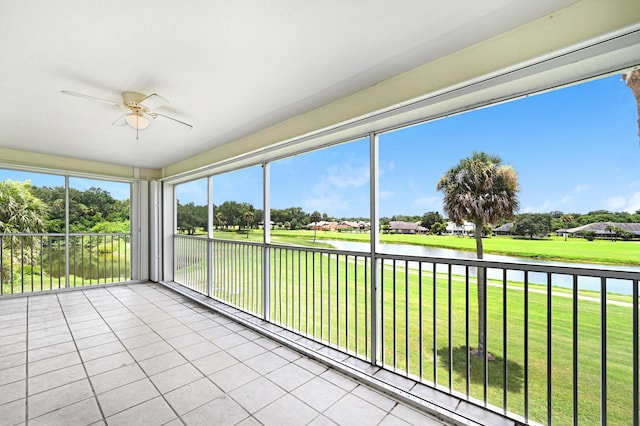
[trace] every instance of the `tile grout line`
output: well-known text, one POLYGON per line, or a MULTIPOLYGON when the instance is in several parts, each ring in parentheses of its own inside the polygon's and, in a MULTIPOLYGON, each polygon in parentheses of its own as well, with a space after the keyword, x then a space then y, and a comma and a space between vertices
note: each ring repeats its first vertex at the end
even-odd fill
MULTIPOLYGON (((270 380, 267 376, 267 374, 263 374, 259 371, 255 370, 249 366, 247 367, 259 374, 259 378, 263 378, 281 389, 285 392, 285 395, 289 395, 297 400, 317 413, 317 414, 308 424, 323 416, 326 417, 324 413, 332 406, 343 398, 340 398, 324 410, 321 411, 308 404, 308 403, 297 396, 293 394, 276 383, 270 380)), ((160 293, 185 306, 185 302, 195 302, 190 298, 186 297, 186 298, 186 300, 179 300, 185 297, 185 296, 179 293, 171 291, 171 295, 163 292, 160 293), (179 298, 172 297, 173 294, 178 294, 179 298)), ((237 322, 232 319, 227 318, 231 323, 239 325, 246 330, 252 331, 253 333, 257 331, 252 330, 244 325, 237 322)), ((246 408, 232 397, 229 392, 223 391, 227 396, 246 410, 246 408)), ((265 406, 253 413, 246 411, 249 413, 249 417, 257 420, 255 414, 261 410, 267 406, 265 406)), ((209 312, 216 313, 214 314, 220 315, 220 313, 214 310, 207 306, 205 309, 209 312)), ((228 354, 231 356, 237 360, 237 361, 243 365, 246 365, 244 361, 238 359, 231 354, 228 354)), ((293 350, 300 355, 301 359, 305 357, 305 355, 299 352, 294 349, 288 349, 293 350)), ((311 372, 309 373, 313 374, 318 379, 322 375, 311 372)), ((261 333, 257 333, 259 336, 269 338, 269 337, 261 333)), ((226 349, 221 348, 222 352, 228 353, 226 349)), ((295 364, 295 363, 285 359, 289 364, 295 364)), ((265 348, 267 352, 274 352, 272 350, 265 348)), ((242 386, 244 386, 258 379, 257 378, 242 386)), ((279 399, 279 398, 274 401, 266 405, 268 406, 279 399)), ((279 343, 278 342, 279 347, 286 347, 279 343)), ((203 306, 196 302, 195 301, 196 305, 203 306)), ((193 310, 192 306, 188 306, 189 308, 193 310)), ((248 359, 252 359, 260 355, 257 355, 254 357, 248 359)), ((346 395, 347 395, 351 392, 347 392, 346 395)), ((155 291, 159 291, 158 290, 154 288, 155 291)), ((223 314, 222 316, 224 319, 225 317, 223 314)), ((308 381, 313 380, 312 378, 308 381)), ((178 320, 179 321, 182 323, 182 321, 178 320)))
MULTIPOLYGON (((182 417, 170 403, 166 398, 164 393, 160 391, 156 384, 151 380, 151 376, 140 366, 139 362, 132 354, 130 350, 122 341, 122 340, 104 317, 100 311, 96 309, 93 303, 83 291, 85 297, 114 335, 119 343, 123 346, 128 355, 133 359, 136 365, 142 372, 146 378, 156 390, 160 396, 174 413, 179 421, 184 425, 186 425, 182 417)), ((149 324, 119 299, 117 295, 112 293, 109 288, 105 288, 108 294, 146 326, 150 328, 154 334, 158 336, 183 358, 187 363, 191 364, 189 360, 185 357, 172 345, 168 342, 155 330, 149 326, 149 324)), ((126 288, 130 291, 132 291, 155 307, 161 309, 154 302, 134 291, 127 285, 124 285, 123 288, 126 288)), ((126 409, 113 414, 114 415, 150 401, 147 400, 126 409)), ((201 374, 203 373, 199 370, 198 370, 201 374)))
MULTIPOLYGON (((141 318, 127 306, 122 303, 116 296, 109 292, 120 303, 140 320, 144 325, 148 327, 166 343, 190 365, 198 371, 205 378, 224 393, 223 394, 231 399, 240 406, 243 407, 237 401, 228 395, 228 393, 223 390, 196 366, 180 352, 180 350, 175 347, 170 343, 154 329, 143 319, 141 318)), ((167 403, 176 414, 179 420, 186 425, 181 415, 176 412, 174 408, 164 396, 164 394, 158 389, 144 369, 140 367, 145 375, 167 403)), ((156 308, 162 310, 163 314, 167 312, 162 307, 157 305, 153 300, 151 300, 140 293, 126 286, 124 286, 134 293, 145 300, 156 308)), ((207 339, 196 331, 188 327, 188 326, 178 319, 174 318, 182 325, 186 326, 193 332, 209 341, 209 339, 207 339)), ((209 401, 183 414, 185 415, 205 405, 212 401, 209 401)), ((182 301, 169 297, 172 300, 181 305, 185 305, 182 301)), ((129 353, 137 364, 139 364, 137 360, 129 353)), ((249 417, 253 417, 252 414, 247 411, 249 417)), ((240 363, 241 361, 229 354, 240 363)), ((220 349, 226 353, 226 350, 221 348, 220 349)), ((125 349, 129 352, 129 350, 125 345, 125 349)), ((164 296, 168 297, 168 295, 161 293, 164 296)), ((187 384, 176 389, 189 385, 187 384)), ((121 339, 116 335, 119 341, 121 339)), ((213 318, 208 320, 213 321, 213 318)), ((220 325, 219 326, 224 327, 224 325, 220 325)), ((154 291, 158 291, 155 288, 154 291)))
MULTIPOLYGON (((261 372, 254 370, 249 366, 246 366, 259 374, 259 378, 263 378, 281 389, 285 392, 285 395, 289 395, 299 401, 303 404, 307 406, 318 414, 309 422, 307 424, 311 423, 318 418, 323 416, 329 418, 325 414, 327 410, 328 410, 344 398, 352 393, 358 386, 362 386, 362 384, 355 382, 356 386, 352 391, 347 391, 343 389, 347 393, 330 405, 323 410, 319 410, 310 405, 305 401, 290 392, 268 378, 267 376, 270 372, 266 374, 262 374, 261 372)), ((165 296, 169 297, 182 305, 184 305, 193 310, 194 309, 190 306, 185 305, 184 301, 170 296, 161 292, 165 296)), ((245 407, 237 401, 229 394, 230 392, 223 391, 227 396, 242 407, 245 407)), ((267 406, 265 406, 258 410, 254 413, 249 412, 249 416, 257 420, 254 415, 261 410, 267 406)), ((233 320, 231 320, 232 323, 237 324, 247 330, 254 331, 241 324, 240 324, 233 320)), ((302 359, 306 356, 294 349, 288 348, 299 354, 302 359)), ((207 311, 215 313, 219 315, 219 313, 213 310, 209 307, 206 307, 207 311)), ((317 374, 310 372, 317 378, 322 378, 321 374, 317 374)), ((359 396, 354 394, 353 396, 358 398, 366 402, 369 402, 359 396)), ((384 411, 385 415, 383 419, 388 415, 390 415, 390 410, 388 411, 384 411)), ((284 358, 289 364, 295 364, 295 363, 284 358)), ((186 302, 193 302, 193 299, 187 298, 186 302)), ((245 365, 244 361, 236 359, 241 364, 245 365)), ((392 399, 394 402, 394 408, 399 403, 392 399)), ((226 349, 221 348, 222 352, 228 353, 226 349)), ((266 405, 268 406, 282 397, 281 397, 266 405)), ((258 379, 257 378, 242 386, 244 386, 258 379)), ((188 327, 189 326, 178 319, 177 320, 188 327)), ((352 381, 354 381, 347 376, 343 376, 352 381)), ((280 344, 279 343, 279 347, 287 347, 280 344)), ((267 352, 273 352, 273 350, 268 350, 267 348, 267 352)), ((155 306, 161 309, 160 307, 151 302, 155 306)), ((178 295, 183 297, 185 296, 178 293, 178 295)), ((248 359, 252 359, 260 355, 257 355, 254 357, 248 359)), ((235 358, 232 354, 228 354, 231 356, 235 358)), ((201 306, 197 301, 196 304, 201 306)), ((260 332, 256 334, 262 335, 260 332)), ((153 290, 158 291, 157 288, 153 290)), ((199 334, 196 330, 195 333, 199 334)), ((206 374, 205 377, 209 377, 206 374)), ((146 300, 150 300, 148 299, 145 297, 146 300)), ((262 337, 267 337, 266 335, 262 337)), ((299 368, 304 368, 303 366, 299 368)), ((225 325, 220 325, 223 326, 225 325)), ((236 333, 238 332, 233 332, 236 333)), ((312 380, 314 379, 309 379, 312 380)))
MULTIPOLYGON (((159 335, 160 338, 184 359, 187 363, 191 365, 200 373, 212 383, 217 386, 212 380, 193 364, 191 360, 181 353, 181 349, 178 349, 171 344, 153 328, 144 320, 133 311, 131 309, 127 304, 123 303, 120 299, 123 295, 113 294, 109 288, 107 292, 114 302, 116 302, 126 310, 133 314, 136 319, 149 328, 154 334, 159 335)), ((158 289, 153 286, 147 286, 145 287, 161 296, 171 300, 177 305, 179 305, 186 309, 201 314, 204 312, 195 309, 192 305, 193 301, 181 294, 170 290, 166 293, 163 291, 158 291, 158 289), (176 293, 178 297, 172 297, 176 293)), ((358 395, 354 394, 354 392, 358 387, 357 385, 355 388, 348 392, 324 410, 322 411, 316 409, 305 402, 283 387, 285 395, 290 395, 309 407, 318 414, 310 421, 312 422, 320 417, 325 416, 326 418, 326 412, 337 403, 342 400, 348 395, 352 395, 366 402, 370 402, 368 400, 358 395)), ((133 289, 128 286, 125 287, 129 291, 145 300, 161 313, 168 314, 169 312, 166 308, 159 305, 164 300, 152 300, 154 299, 149 297, 154 295, 137 291, 139 289, 133 289)), ((94 302, 83 290, 84 301, 79 301, 83 304, 87 302, 91 306, 94 311, 111 331, 113 332, 118 342, 122 343, 122 340, 115 333, 108 320, 107 321, 97 307, 99 303, 98 299, 94 302)), ((25 345, 26 349, 26 353, 25 357, 27 361, 29 357, 28 350, 30 342, 29 335, 29 330, 28 326, 29 322, 29 310, 32 305, 29 302, 29 298, 27 298, 27 315, 24 322, 27 324, 27 337, 25 345)), ((86 376, 89 380, 95 398, 101 413, 104 421, 106 422, 102 408, 97 398, 97 395, 89 376, 83 360, 81 359, 86 376)), ((61 299, 56 294, 57 301, 64 319, 69 331, 71 331, 69 320, 61 299)), ((177 318, 175 318, 178 323, 186 327, 195 334, 203 337, 200 332, 189 327, 189 323, 177 318)), ((158 388, 151 382, 158 392, 172 409, 178 418, 183 424, 185 423, 181 416, 177 414, 177 413, 164 397, 164 394, 160 392, 158 388)), ((385 415, 381 421, 390 416, 392 416, 391 412, 396 405, 400 404, 393 398, 389 398, 395 402, 394 406, 387 410, 385 410, 385 415)), ((209 321, 216 326, 225 327, 225 324, 218 324, 215 318, 204 316, 203 319, 209 321)), ((260 376, 274 384, 275 386, 282 387, 277 383, 273 382, 266 376, 271 372, 263 374, 259 371, 256 371, 260 376)), ((245 329, 251 332, 254 331, 248 328, 244 324, 240 324, 236 321, 232 320, 229 322, 236 324, 245 329)), ((220 350, 228 354, 244 366, 244 362, 236 358, 227 352, 227 349, 220 348, 220 350)), ((28 409, 25 402, 25 426, 28 421, 28 409)), ((257 418, 251 413, 246 410, 249 417, 245 418, 241 421, 251 418, 257 421, 257 418)), ((76 343, 76 339, 72 336, 76 350, 76 353, 81 354, 76 343)), ((298 354, 303 358, 307 358, 304 354, 292 348, 289 348, 298 354)), ((212 312, 219 315, 219 313, 207 306, 205 309, 208 312, 212 312)), ((205 403, 195 408, 184 414, 187 414, 210 402, 211 401, 205 403)), ((290 364, 295 364, 295 363, 283 356, 284 359, 290 364)), ((348 376, 344 376, 357 384, 358 384, 358 381, 351 378, 348 376)), ((275 353, 273 349, 264 348, 266 351, 275 353)), ((130 355, 132 354, 125 345, 125 351, 130 355)), ((150 379, 149 375, 142 369, 141 369, 146 377, 150 379)), ((370 387, 359 383, 359 385, 369 389, 372 389, 370 387)), ((137 366, 140 363, 134 358, 132 358, 137 366)), ((231 397, 229 398, 236 402, 244 409, 245 408, 231 397)), ((318 374, 311 372, 316 377, 322 377, 318 374)), ((28 362, 26 362, 25 368, 28 372, 28 362)), ((213 340, 205 338, 205 340, 213 343, 213 340)), ((279 344, 280 347, 287 348, 286 345, 279 344)), ((197 302, 195 302, 195 306, 202 306, 197 302)), ((234 333, 238 334, 241 332, 230 330, 234 333)), ((224 395, 228 395, 228 392, 223 390, 224 395)), ((141 404, 141 403, 128 408, 129 409, 141 404)), ((25 380, 28 382, 28 374, 25 380)), ((28 395, 28 389, 24 392, 28 395)), ((178 389, 189 384, 178 387, 178 389)), ((95 288, 87 289, 88 290, 92 290, 95 288)), ((221 317, 226 318, 223 314, 221 317)), ((386 396, 383 392, 381 395, 386 396)), ((118 413, 125 411, 124 409, 118 413)), ((81 305, 77 304, 79 308, 81 305)), ((262 335, 262 333, 258 333, 257 334, 262 335)), ((170 309, 172 306, 168 306, 170 309)), ((250 339, 244 338, 250 341, 250 339)))
MULTIPOLYGON (((166 294, 153 287, 149 287, 163 296, 168 298, 185 307, 195 312, 199 312, 194 310, 192 306, 185 304, 185 302, 193 302, 189 299, 175 298, 170 295, 171 294, 166 294)), ((248 418, 252 418, 257 420, 254 416, 255 413, 250 412, 238 401, 229 394, 231 393, 221 389, 221 390, 225 396, 233 401, 245 411, 248 413, 248 417, 241 420, 242 422, 248 418)), ((174 348, 181 356, 201 374, 218 388, 220 387, 189 360, 185 356, 180 353, 179 349, 174 348)), ((151 300, 135 290, 131 289, 131 290, 144 299, 163 312, 166 313, 165 309, 155 303, 151 300)), ((278 384, 273 382, 260 372, 255 370, 249 366, 246 367, 257 373, 260 377, 265 379, 282 389, 286 394, 291 394, 285 389, 281 388, 278 384)), ((207 341, 212 341, 201 335, 199 332, 192 329, 186 324, 179 319, 176 319, 180 324, 185 326, 193 332, 198 335, 202 337, 207 341)), ((245 365, 244 361, 240 360, 233 355, 228 353, 227 349, 221 348, 219 349, 223 352, 226 353, 233 358, 240 364, 245 365)), ((208 402, 199 406, 194 408, 185 414, 185 415, 205 405, 209 402, 208 402)), ((165 340, 162 336, 160 336, 166 343, 173 347, 170 343, 165 340)), ((213 318, 204 318, 210 321, 215 322, 213 318)), ((230 329, 231 333, 229 334, 236 334, 238 333, 230 329)), ((318 412, 319 416, 323 414, 314 408, 314 411, 318 412)), ((148 326, 148 325, 144 320, 140 319, 143 323, 148 326)), ((224 325, 218 324, 218 326, 227 328, 224 325)), ((265 348, 266 352, 272 352, 272 351, 265 348)), ((304 401, 300 401, 306 405, 308 405, 304 401)), ((159 334, 154 329, 154 333, 159 334)), ((208 312, 212 312, 211 310, 207 309, 208 312)), ((182 420, 181 416, 178 417, 182 420)))
POLYGON ((80 359, 82 367, 88 382, 90 386, 101 416, 103 421, 106 423, 106 419, 101 405, 90 377, 87 370, 83 359, 81 355, 74 336, 69 323, 65 310, 61 302, 58 294, 55 295, 61 310, 64 319, 72 339, 73 344, 80 359))

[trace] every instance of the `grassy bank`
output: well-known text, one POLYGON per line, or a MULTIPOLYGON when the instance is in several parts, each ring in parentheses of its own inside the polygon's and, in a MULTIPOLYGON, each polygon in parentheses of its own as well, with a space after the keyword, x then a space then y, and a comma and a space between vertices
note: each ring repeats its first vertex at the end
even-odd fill
MULTIPOLYGON (((582 238, 564 238, 554 236, 548 239, 540 240, 518 239, 506 236, 483 238, 483 244, 485 253, 504 255, 544 260, 554 260, 568 262, 640 266, 640 241, 620 241, 600 240, 588 241, 582 238)), ((380 239, 381 243, 396 244, 406 244, 468 251, 475 252, 475 240, 471 237, 423 235, 381 234, 380 239)), ((272 242, 277 243, 311 246, 314 235, 313 231, 305 230, 288 231, 284 230, 272 230, 272 242)), ((337 240, 359 242, 369 242, 371 236, 367 233, 354 233, 322 231, 318 231, 316 236, 317 246, 321 246, 322 240, 337 240)), ((247 240, 246 234, 234 231, 228 232, 215 232, 215 237, 229 239, 247 240)), ((249 241, 262 241, 262 232, 254 230, 249 233, 249 241)))

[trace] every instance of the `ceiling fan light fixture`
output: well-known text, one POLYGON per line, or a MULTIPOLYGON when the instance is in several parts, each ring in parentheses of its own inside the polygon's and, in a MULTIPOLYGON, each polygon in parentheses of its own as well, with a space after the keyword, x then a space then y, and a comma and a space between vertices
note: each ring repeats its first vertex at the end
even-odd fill
POLYGON ((144 129, 148 127, 150 123, 148 119, 139 113, 133 113, 126 116, 125 119, 126 123, 131 127, 135 129, 140 130, 144 129))

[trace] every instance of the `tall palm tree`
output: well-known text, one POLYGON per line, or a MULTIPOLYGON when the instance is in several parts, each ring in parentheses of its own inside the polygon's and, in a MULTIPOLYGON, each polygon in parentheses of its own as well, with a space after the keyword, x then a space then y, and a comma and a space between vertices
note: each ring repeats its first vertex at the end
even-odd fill
MULTIPOLYGON (((505 219, 511 219, 519 208, 519 202, 517 196, 519 189, 517 176, 515 171, 512 167, 502 165, 501 159, 497 156, 474 151, 471 157, 461 159, 458 164, 447 171, 437 184, 437 190, 444 192, 443 208, 451 220, 459 225, 466 221, 474 223, 477 258, 483 259, 482 231, 485 224, 494 224, 505 219)), ((477 356, 486 357, 486 268, 478 268, 477 276, 478 324, 478 343, 477 356)))
POLYGON ((244 214, 244 217, 246 221, 247 227, 247 238, 249 238, 250 225, 254 218, 254 213, 250 211, 246 211, 244 214))
POLYGON ((321 217, 320 213, 318 211, 314 211, 310 216, 310 219, 314 226, 314 236, 313 243, 317 242, 316 241, 316 236, 318 224, 319 220, 320 222, 321 217))
POLYGON ((626 82, 626 84, 632 92, 635 98, 638 112, 638 134, 640 137, 640 69, 636 69, 622 75, 622 79, 626 82))

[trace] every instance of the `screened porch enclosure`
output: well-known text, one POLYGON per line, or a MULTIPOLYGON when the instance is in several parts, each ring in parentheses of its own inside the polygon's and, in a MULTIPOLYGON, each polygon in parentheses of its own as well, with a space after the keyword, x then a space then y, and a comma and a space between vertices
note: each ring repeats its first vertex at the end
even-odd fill
POLYGON ((617 223, 640 223, 637 128, 640 85, 627 84, 627 76, 640 76, 640 10, 636 0, 488 0, 484 2, 301 2, 278 0, 248 8, 240 2, 200 2, 197 6, 142 0, 125 9, 71 0, 56 5, 19 3, 4 8, 6 65, 0 68, 5 108, 0 116, 0 184, 14 179, 37 206, 42 220, 20 222, 0 193, 0 424, 259 424, 492 425, 640 425, 640 244, 617 223), (518 179, 504 215, 487 220, 459 215, 445 203, 444 175, 478 151, 497 158, 493 165, 510 168, 518 179), (587 223, 604 223, 613 238, 605 248, 597 235, 573 234, 587 223), (497 228, 513 230, 512 235, 497 235, 497 228))

